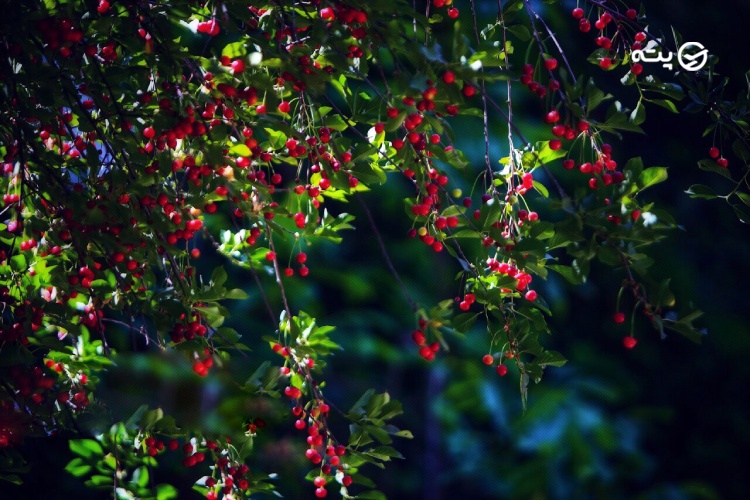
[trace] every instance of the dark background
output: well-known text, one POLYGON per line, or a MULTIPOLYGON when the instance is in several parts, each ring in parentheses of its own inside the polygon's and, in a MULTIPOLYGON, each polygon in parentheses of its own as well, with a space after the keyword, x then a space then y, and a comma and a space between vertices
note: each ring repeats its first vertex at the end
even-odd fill
MULTIPOLYGON (((728 204, 690 199, 684 192, 693 183, 709 184, 722 193, 729 190, 719 177, 699 170, 695 162, 706 157, 712 140, 700 136, 709 123, 707 115, 671 114, 660 108, 649 108, 644 136, 627 136, 623 142, 612 140, 619 162, 641 154, 647 166, 669 166, 669 181, 643 196, 669 208, 682 227, 656 248, 656 275, 671 278, 679 302, 691 302, 706 312, 701 324, 710 332, 699 347, 676 335, 663 340, 643 324, 638 331, 639 345, 630 352, 620 346, 626 327, 616 327, 610 319, 622 273, 594 266, 590 282, 576 289, 553 277, 537 287, 553 307, 552 334, 545 343, 570 357, 566 367, 548 369, 541 384, 530 387, 529 410, 523 414, 514 372, 502 379, 478 361, 488 345, 479 326, 465 341, 450 338, 451 351, 429 366, 418 357, 409 337, 414 321, 408 303, 389 274, 359 203, 330 208, 357 214, 356 233, 340 246, 320 245, 309 250, 311 276, 291 289, 292 308, 305 310, 338 328, 335 338, 345 349, 329 362, 327 395, 345 409, 368 387, 386 390, 404 403, 405 413, 396 423, 413 431, 415 439, 395 444, 407 459, 372 473, 378 486, 392 498, 665 498, 740 499, 749 497, 750 405, 750 310, 747 306, 749 230, 737 220, 728 204)), ((720 59, 716 70, 730 77, 729 98, 745 88, 744 74, 750 67, 746 46, 750 6, 742 1, 693 3, 662 1, 647 4, 652 33, 668 32, 672 25, 688 40, 701 42, 720 59)), ((425 306, 458 293, 457 264, 446 255, 436 255, 418 241, 405 238, 409 223, 402 213, 406 184, 396 179, 362 196, 410 293, 425 306)), ((64 440, 27 441, 25 451, 35 466, 22 488, 2 486, 9 498, 83 498, 82 484, 61 471, 70 458, 64 440)), ((259 446, 258 467, 278 471, 285 479, 278 487, 288 498, 308 497, 313 490, 299 472, 302 439, 290 433, 274 448, 259 446)), ((587 72, 617 92, 617 75, 607 75, 582 61, 594 49, 593 34, 581 35, 568 13, 574 5, 568 1, 562 15, 547 15, 577 72, 587 72)), ((232 322, 249 340, 271 332, 250 276, 238 271, 233 276, 252 293, 252 299, 232 307, 232 322)), ((482 167, 483 144, 480 120, 462 121, 458 145, 466 149, 476 171, 482 167)), ((520 90, 517 94, 529 136, 541 138, 542 129, 533 117, 541 111, 539 103, 520 90)), ((109 382, 118 404, 128 407, 127 384, 150 382, 144 379, 114 377, 109 382)), ((160 481, 184 480, 184 471, 168 458, 156 477, 160 481)), ((503 156, 506 132, 499 125, 492 133, 503 156)), ((494 2, 479 2, 490 20, 494 15, 494 2)), ((463 25, 469 24, 468 6, 463 6, 463 25)), ((501 99, 504 85, 490 90, 501 99)), ((133 373, 150 372, 124 363, 133 373)), ((174 376, 190 378, 189 369, 174 376)), ((465 174, 466 188, 473 175, 465 174)))

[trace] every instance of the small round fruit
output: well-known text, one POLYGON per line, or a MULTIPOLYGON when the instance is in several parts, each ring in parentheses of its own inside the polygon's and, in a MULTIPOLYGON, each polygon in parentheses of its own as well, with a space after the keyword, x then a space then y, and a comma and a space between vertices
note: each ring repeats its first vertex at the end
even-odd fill
POLYGON ((621 324, 625 322, 625 314, 621 312, 615 312, 613 315, 613 321, 617 324, 621 324))
POLYGON ((623 338, 623 343, 624 347, 628 349, 632 349, 636 346, 637 342, 636 338, 629 336, 627 336, 623 338))
POLYGON ((487 354, 483 356, 482 359, 483 364, 487 365, 488 366, 492 365, 494 362, 494 358, 491 354, 487 354))
POLYGON ((498 367, 496 369, 497 374, 502 377, 506 375, 508 371, 508 369, 506 365, 500 364, 502 365, 498 365, 498 367))

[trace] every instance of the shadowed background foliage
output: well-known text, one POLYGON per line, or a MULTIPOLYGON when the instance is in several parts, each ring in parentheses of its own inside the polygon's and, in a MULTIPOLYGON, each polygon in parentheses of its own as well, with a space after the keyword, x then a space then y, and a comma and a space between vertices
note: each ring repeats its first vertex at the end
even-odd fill
MULTIPOLYGON (((705 312, 704 323, 710 333, 699 347, 676 335, 663 340, 643 323, 638 324, 639 345, 632 352, 622 349, 621 339, 626 330, 610 321, 622 275, 594 266, 590 283, 574 288, 555 276, 537 286, 554 311, 547 346, 567 354, 570 362, 563 368, 549 368, 542 383, 530 389, 528 412, 522 413, 514 372, 502 379, 479 361, 489 346, 479 326, 464 340, 450 338, 451 351, 429 366, 417 355, 409 336, 415 322, 408 302, 388 270, 361 203, 330 208, 357 214, 356 237, 345 239, 341 246, 325 245, 309 248, 311 275, 288 289, 295 309, 307 310, 337 327, 336 339, 345 349, 330 360, 328 396, 345 408, 367 387, 388 391, 406 407, 398 426, 412 430, 415 439, 396 444, 406 458, 374 479, 391 498, 706 498, 746 498, 750 493, 746 454, 750 449, 750 402, 746 394, 750 378, 750 311, 747 307, 748 232, 726 204, 691 199, 683 192, 696 181, 723 189, 717 179, 695 167, 712 143, 701 135, 709 120, 703 115, 675 114, 649 107, 644 136, 629 136, 614 145, 624 158, 641 154, 646 165, 668 165, 670 180, 645 196, 671 208, 682 228, 658 246, 658 275, 671 277, 679 301, 692 301, 705 312)), ((408 186, 395 177, 386 185, 362 195, 401 278, 414 299, 428 307, 435 298, 451 298, 458 293, 456 262, 405 236, 409 226, 401 200, 408 186)), ((653 2, 646 7, 654 31, 668 33, 672 25, 688 40, 700 41, 721 59, 717 68, 731 78, 729 96, 741 91, 750 61, 737 47, 743 46, 750 6, 737 1, 691 5, 687 10, 682 2, 653 2)), ((222 395, 212 390, 211 377, 198 388, 188 370, 176 373, 167 359, 162 367, 141 367, 133 359, 128 378, 113 376, 108 379, 114 405, 137 407, 127 398, 131 386, 146 383, 154 386, 154 401, 179 411, 183 400, 201 392, 204 413, 185 416, 200 419, 222 404, 222 395)), ((69 458, 66 442, 29 440, 24 449, 36 467, 21 488, 2 486, 9 498, 85 498, 81 483, 61 472, 69 458)), ((252 298, 232 305, 230 323, 244 335, 260 337, 272 330, 251 275, 237 270, 233 283, 247 288, 252 298)), ((579 34, 569 16, 549 18, 577 71, 587 71, 616 88, 616 77, 585 66, 585 57, 594 49, 593 36, 579 34)), ((258 447, 265 470, 290 471, 303 464, 298 437, 291 434, 274 447, 258 447)), ((461 121, 458 145, 465 149, 476 170, 482 168, 484 149, 480 119, 461 121)), ((521 125, 531 138, 543 134, 538 116, 542 107, 520 89, 517 94, 521 125)), ((312 495, 300 472, 298 483, 286 482, 278 487, 289 499, 312 495)), ((183 470, 168 461, 157 472, 158 481, 176 480, 183 470)), ((497 154, 502 156, 505 133, 499 122, 491 132, 497 154)), ((265 353, 253 353, 246 366, 232 367, 236 372, 249 371, 265 353)), ((479 2, 490 20, 495 12, 494 2, 479 2)), ((473 173, 463 173, 464 189, 471 189, 473 173)), ((489 91, 502 100, 503 85, 489 91)), ((568 173, 557 167, 563 183, 568 173)))

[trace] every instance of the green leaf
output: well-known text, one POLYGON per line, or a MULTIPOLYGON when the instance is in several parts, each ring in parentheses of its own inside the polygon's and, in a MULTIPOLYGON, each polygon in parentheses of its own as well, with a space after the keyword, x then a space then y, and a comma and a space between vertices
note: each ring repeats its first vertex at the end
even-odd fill
POLYGON ((69 447, 72 452, 84 458, 90 458, 103 455, 103 449, 99 442, 91 439, 79 439, 69 441, 69 447))
POLYGON ((745 144, 742 140, 738 138, 734 141, 732 145, 732 149, 736 156, 741 159, 743 163, 748 164, 750 161, 750 152, 745 144))
POLYGON ((635 125, 639 125, 646 120, 646 110, 643 102, 639 100, 637 105, 635 109, 631 113, 629 117, 629 121, 635 125))
POLYGON ((619 130, 642 133, 645 133, 638 125, 631 121, 629 116, 622 112, 618 111, 609 116, 611 117, 602 124, 600 124, 600 128, 613 131, 619 130))
POLYGON ((651 167, 644 170, 638 175, 637 184, 641 190, 654 185, 666 180, 668 176, 666 167, 651 167))
POLYGON ((703 185, 699 184, 695 184, 690 186, 686 193, 690 195, 691 198, 714 199, 718 196, 713 189, 708 186, 703 185))
POLYGON ((543 352, 540 356, 537 356, 533 362, 541 366, 549 365, 557 367, 561 367, 566 364, 567 360, 563 355, 556 351, 548 350, 543 352))
POLYGON ((219 266, 214 269, 211 276, 211 284, 215 287, 219 287, 225 283, 228 278, 228 275, 226 271, 223 266, 219 266))
POLYGON ((337 114, 337 115, 330 116, 325 119, 325 126, 333 130, 342 131, 346 130, 350 125, 344 120, 342 116, 337 114))
POLYGON ((149 482, 149 473, 148 468, 142 466, 135 469, 132 476, 132 481, 140 487, 143 488, 147 486, 149 482))
POLYGON ((679 111, 673 101, 666 99, 654 99, 649 102, 657 105, 662 107, 672 112, 678 115, 679 111))
POLYGON ((740 191, 736 191, 735 194, 744 204, 750 206, 750 194, 740 191))
POLYGON ((706 159, 698 161, 698 166, 701 170, 713 172, 718 174, 726 178, 731 180, 732 178, 730 171, 726 168, 721 167, 713 160, 706 159))
POLYGON ((221 55, 226 56, 232 58, 236 58, 244 55, 248 53, 246 45, 244 41, 240 41, 238 42, 230 43, 223 48, 221 55))
POLYGON ((452 324, 454 329, 459 332, 464 334, 469 332, 475 323, 480 313, 472 314, 474 313, 463 313, 457 315, 453 320, 452 324))
POLYGON ((90 465, 85 463, 83 458, 79 457, 75 457, 66 465, 65 470, 69 473, 75 477, 82 477, 86 475, 94 468, 90 465))
POLYGON ((170 484, 160 484, 156 486, 156 496, 157 500, 170 500, 178 498, 178 491, 175 487, 170 484))
POLYGON ((238 144, 231 147, 229 151, 232 155, 247 157, 251 156, 252 154, 251 150, 244 144, 238 144))
POLYGON ((750 214, 742 205, 736 204, 732 206, 736 215, 741 222, 746 224, 750 224, 750 214))
POLYGON ((27 261, 24 255, 18 254, 10 258, 10 266, 12 270, 18 272, 24 272, 27 268, 27 261))
POLYGON ((227 291, 224 295, 224 299, 243 300, 249 298, 249 295, 243 290, 238 288, 236 289, 232 289, 227 291))
POLYGON ((376 490, 370 490, 357 494, 356 498, 360 499, 373 500, 387 500, 387 496, 383 492, 376 490))

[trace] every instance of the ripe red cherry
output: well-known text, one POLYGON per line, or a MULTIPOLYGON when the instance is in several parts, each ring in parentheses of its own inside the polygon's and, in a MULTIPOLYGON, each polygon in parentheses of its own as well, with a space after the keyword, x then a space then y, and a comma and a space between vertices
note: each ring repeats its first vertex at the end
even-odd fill
POLYGON ((710 157, 715 159, 719 157, 720 155, 720 153, 719 149, 715 147, 711 147, 709 150, 709 153, 708 153, 710 157))
POLYGON ((202 361, 198 360, 199 361, 195 361, 192 368, 194 372, 198 375, 202 377, 206 376, 208 372, 208 369, 202 361))
POLYGON ((314 479, 313 484, 317 487, 323 487, 327 482, 325 478, 326 477, 319 476, 314 479))
POLYGON ((278 106, 279 113, 280 112, 286 114, 290 112, 291 108, 290 103, 286 101, 282 101, 278 106))
POLYGON ((600 67, 605 70, 609 69, 612 65, 612 59, 605 57, 606 58, 602 58, 599 62, 600 67))
POLYGON ((531 301, 535 301, 537 298, 537 292, 533 290, 530 290, 526 292, 525 296, 526 300, 531 301))
POLYGON ((589 20, 584 18, 585 19, 580 19, 579 24, 579 30, 584 33, 586 33, 590 31, 591 27, 590 21, 589 20))
POLYGON ((631 20, 635 20, 637 17, 637 12, 636 10, 631 8, 632 9, 628 9, 625 14, 627 18, 631 20))
POLYGON ((494 358, 491 354, 487 354, 483 356, 482 359, 483 364, 487 365, 488 366, 492 365, 494 362, 494 358))
POLYGON ((462 92, 465 97, 471 97, 476 94, 475 93, 476 90, 474 86, 470 84, 465 84, 462 89, 462 92))
POLYGON ((632 65, 631 70, 633 74, 637 76, 641 74, 643 70, 643 66, 639 63, 636 63, 632 65))
POLYGON ((335 19, 335 15, 334 10, 330 7, 326 7, 320 10, 320 15, 321 19, 322 19, 329 22, 334 20, 335 19))
POLYGON ((443 74, 442 79, 445 84, 449 84, 449 85, 455 82, 455 77, 454 73, 450 71, 447 71, 443 74))
POLYGON ((574 10, 573 8, 572 14, 573 18, 578 19, 579 19, 583 18, 584 14, 584 10, 581 8, 575 8, 574 10))
POLYGON ((625 319, 625 314, 621 312, 615 312, 613 315, 613 320, 616 324, 620 324, 624 323, 625 319))
POLYGON ((636 338, 629 336, 627 336, 623 338, 623 343, 624 347, 628 349, 632 349, 636 346, 637 342, 636 338))
POLYGON ((551 110, 553 111, 548 112, 545 118, 546 123, 550 124, 558 122, 560 119, 559 112, 556 110, 551 110))
POLYGON ((506 366, 502 364, 496 368, 496 371, 499 376, 504 376, 507 374, 508 370, 507 366, 506 366))
POLYGON ((315 496, 318 498, 323 498, 327 496, 327 490, 324 488, 320 487, 315 490, 315 496))
POLYGON ((554 70, 557 66, 558 62, 555 58, 548 58, 550 59, 545 59, 544 64, 546 69, 550 71, 554 70))
POLYGON ((232 61, 231 66, 234 75, 242 73, 245 69, 245 65, 243 61, 239 59, 232 61))
POLYGON ((716 162, 720 167, 727 168, 728 166, 728 161, 726 158, 722 157, 716 160, 716 162))
POLYGON ((451 19, 455 19, 459 17, 459 10, 456 8, 450 8, 447 13, 448 15, 451 19))

